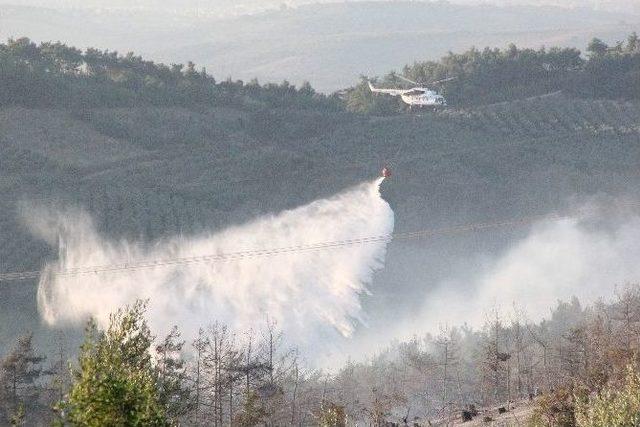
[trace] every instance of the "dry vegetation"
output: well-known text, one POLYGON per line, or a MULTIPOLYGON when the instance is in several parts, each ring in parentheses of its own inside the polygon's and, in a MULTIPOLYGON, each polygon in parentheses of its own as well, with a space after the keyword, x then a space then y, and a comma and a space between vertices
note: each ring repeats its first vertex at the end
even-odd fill
POLYGON ((201 329, 194 342, 183 342, 176 328, 166 338, 154 340, 144 320, 145 305, 140 303, 114 314, 109 328, 103 333, 90 322, 78 361, 73 361, 60 336, 60 351, 44 356, 35 350, 29 335, 20 338, 13 349, 2 359, 0 377, 1 398, 5 420, 18 419, 29 424, 59 418, 84 426, 87 412, 107 423, 115 417, 139 416, 150 424, 217 425, 317 425, 426 426, 433 425, 634 426, 640 406, 637 397, 640 390, 640 287, 631 285, 619 290, 613 300, 584 307, 575 299, 569 303, 559 303, 549 318, 535 324, 520 315, 505 320, 493 312, 483 329, 455 328, 392 345, 366 361, 350 362, 330 374, 308 368, 298 351, 285 345, 284 337, 274 324, 268 324, 259 331, 233 331, 218 322, 201 329), (135 408, 132 413, 120 412, 119 400, 135 408), (68 359, 72 372, 66 369, 68 359))

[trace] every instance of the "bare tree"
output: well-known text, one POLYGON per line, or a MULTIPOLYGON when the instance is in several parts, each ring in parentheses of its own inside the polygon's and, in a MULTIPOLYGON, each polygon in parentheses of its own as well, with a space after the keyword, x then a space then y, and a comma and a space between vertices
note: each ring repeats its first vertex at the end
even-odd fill
POLYGON ((202 416, 201 412, 202 408, 203 393, 203 363, 205 351, 208 344, 208 341, 203 329, 199 327, 197 339, 192 344, 195 355, 194 377, 193 381, 194 385, 193 389, 194 397, 193 403, 194 413, 194 424, 197 426, 202 424, 202 416))
POLYGON ((242 377, 236 368, 241 363, 242 355, 235 342, 235 334, 229 330, 227 326, 216 322, 207 329, 208 339, 205 347, 204 366, 206 377, 206 389, 208 393, 209 419, 213 426, 223 426, 232 422, 234 414, 234 408, 235 388, 236 384, 242 377))
POLYGON ((192 403, 192 388, 187 381, 187 368, 182 356, 182 350, 186 341, 180 340, 180 333, 175 325, 170 332, 161 343, 157 345, 155 349, 156 355, 156 367, 159 396, 167 411, 167 415, 175 424, 191 410, 192 403))
POLYGON ((32 345, 33 335, 29 333, 18 338, 15 346, 0 362, 0 400, 3 404, 6 420, 12 419, 17 420, 24 420, 30 410, 37 411, 39 404, 38 399, 42 390, 38 380, 43 372, 41 365, 45 358, 37 353, 32 345))

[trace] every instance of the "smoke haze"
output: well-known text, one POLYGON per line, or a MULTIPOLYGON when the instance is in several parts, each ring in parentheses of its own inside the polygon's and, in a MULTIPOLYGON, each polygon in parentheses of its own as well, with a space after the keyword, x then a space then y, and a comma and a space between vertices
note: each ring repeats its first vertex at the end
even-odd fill
POLYGON ((437 332, 440 326, 458 326, 465 324, 475 328, 481 328, 490 313, 495 310, 502 315, 509 317, 519 313, 536 322, 547 316, 559 300, 568 301, 576 295, 584 303, 594 302, 600 298, 611 298, 617 286, 636 283, 640 277, 640 264, 637 259, 640 252, 640 216, 630 215, 622 220, 603 225, 603 220, 595 227, 591 219, 580 217, 567 217, 535 225, 525 238, 512 245, 502 254, 486 262, 480 274, 453 276, 428 294, 418 318, 402 325, 394 335, 406 337, 427 332, 437 332))
POLYGON ((249 81, 256 78, 262 83, 287 81, 298 86, 307 80, 318 92, 329 93, 357 84, 359 75, 380 76, 414 61, 435 60, 451 52, 461 52, 473 47, 507 47, 511 42, 518 46, 538 49, 544 46, 576 47, 583 50, 594 36, 610 44, 626 39, 640 21, 640 4, 636 0, 624 1, 543 0, 532 3, 540 7, 519 7, 530 2, 518 0, 432 2, 424 1, 288 1, 207 1, 201 0, 135 1, 26 0, 18 6, 9 4, 13 0, 5 0, 6 4, 0 6, 0 38, 28 37, 36 42, 59 41, 83 49, 91 47, 124 53, 133 51, 149 60, 170 64, 186 64, 191 61, 219 80, 227 78, 249 81))
MULTIPOLYGON (((2 0, 1 4, 21 4, 45 7, 96 8, 149 9, 160 11, 191 13, 195 11, 209 11, 217 14, 242 13, 249 13, 267 9, 286 6, 293 7, 310 4, 338 2, 334 0, 245 0, 241 1, 229 0, 216 0, 212 1, 194 0, 144 0, 133 3, 126 0, 23 0, 19 2, 12 0, 2 0)), ((580 7, 616 11, 639 11, 637 2, 633 0, 492 0, 452 0, 451 3, 458 4, 492 4, 509 6, 514 5, 548 6, 565 7, 580 7)), ((350 0, 353 2, 370 0, 350 0)), ((383 2, 388 0, 373 0, 383 2)))

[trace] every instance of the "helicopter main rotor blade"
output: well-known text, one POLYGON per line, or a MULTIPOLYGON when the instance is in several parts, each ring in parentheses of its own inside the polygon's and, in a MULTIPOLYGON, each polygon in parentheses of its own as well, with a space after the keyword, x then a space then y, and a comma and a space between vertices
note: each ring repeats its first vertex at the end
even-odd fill
POLYGON ((447 78, 431 82, 430 84, 438 84, 454 80, 457 78, 455 77, 449 77, 451 78, 447 78))
POLYGON ((410 83, 414 84, 418 86, 421 84, 419 83, 418 83, 408 78, 398 74, 398 75, 395 76, 410 83))

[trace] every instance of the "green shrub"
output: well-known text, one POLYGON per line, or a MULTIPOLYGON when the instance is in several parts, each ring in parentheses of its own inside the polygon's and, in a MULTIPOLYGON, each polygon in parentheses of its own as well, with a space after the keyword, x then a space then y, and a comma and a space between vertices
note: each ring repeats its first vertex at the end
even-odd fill
POLYGON ((528 423, 529 427, 555 426, 562 427, 572 427, 576 425, 575 422, 574 392, 572 388, 568 387, 560 387, 554 391, 540 397, 537 402, 537 405, 531 418, 528 423))
POLYGON ((631 427, 640 425, 640 373, 636 366, 630 365, 627 369, 627 374, 622 384, 610 384, 598 393, 587 398, 576 400, 576 408, 575 415, 578 427, 631 427))

